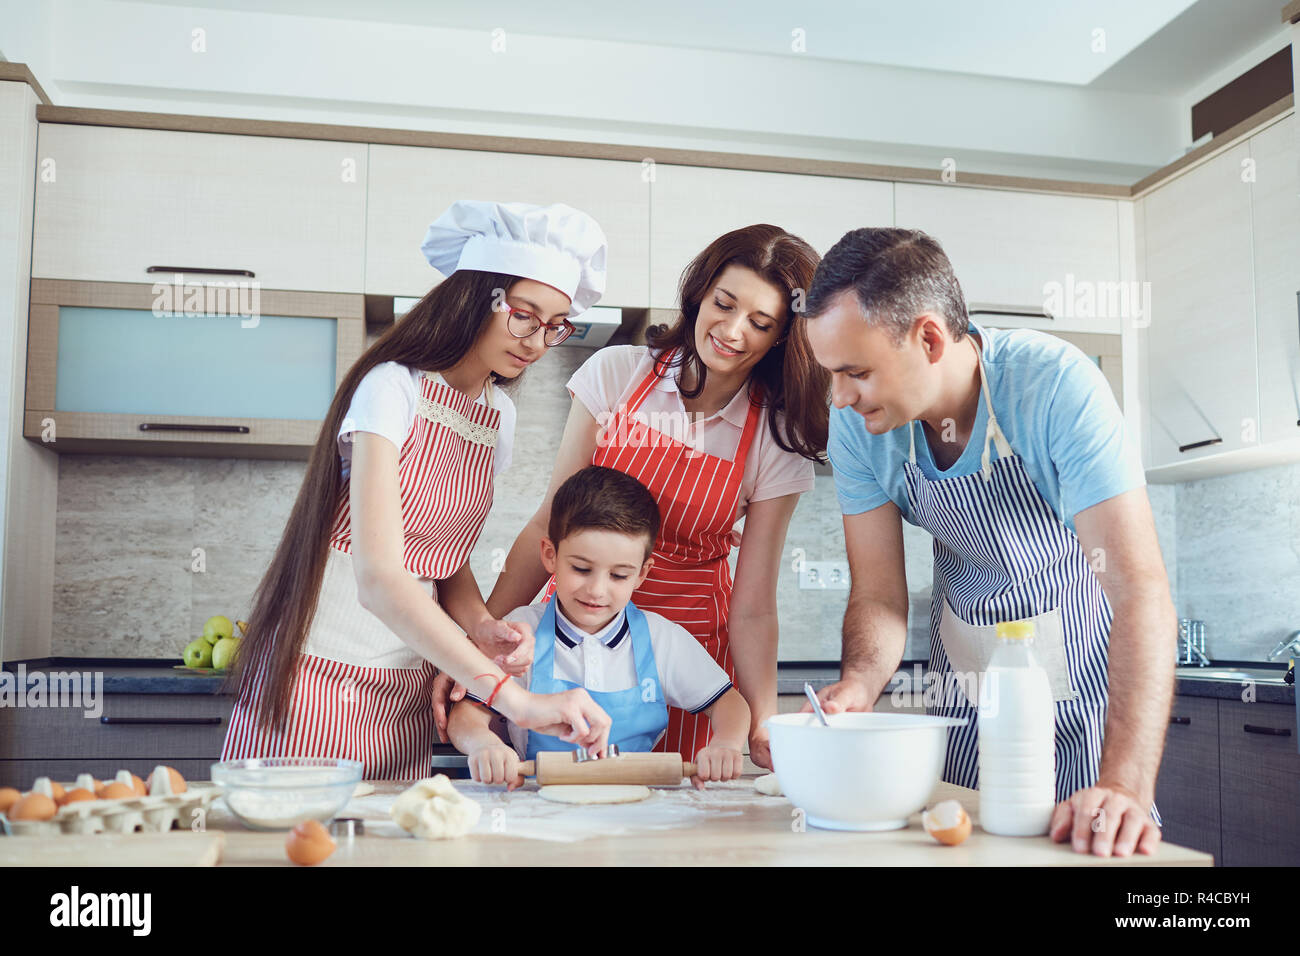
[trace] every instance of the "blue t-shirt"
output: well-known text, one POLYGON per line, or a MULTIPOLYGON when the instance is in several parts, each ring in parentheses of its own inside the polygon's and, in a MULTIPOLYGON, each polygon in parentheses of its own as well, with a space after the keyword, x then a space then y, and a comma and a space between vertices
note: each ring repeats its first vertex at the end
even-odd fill
MULTIPOLYGON (((1040 331, 984 329, 972 322, 969 326, 983 341, 982 355, 991 399, 1000 425, 1014 453, 1020 456, 1038 492, 1072 531, 1076 513, 1146 483, 1139 453, 1125 429, 1123 416, 1099 367, 1074 345, 1040 331)), ((916 524, 908 505, 904 469, 909 453, 908 425, 877 436, 867 432, 862 417, 850 408, 831 408, 828 451, 842 513, 861 514, 892 500, 907 521, 916 524)), ((982 392, 971 437, 959 459, 945 472, 937 468, 921 425, 915 423, 917 465, 930 480, 964 476, 979 471, 988 415, 982 392)), ((996 443, 991 443, 991 458, 998 458, 996 443)))

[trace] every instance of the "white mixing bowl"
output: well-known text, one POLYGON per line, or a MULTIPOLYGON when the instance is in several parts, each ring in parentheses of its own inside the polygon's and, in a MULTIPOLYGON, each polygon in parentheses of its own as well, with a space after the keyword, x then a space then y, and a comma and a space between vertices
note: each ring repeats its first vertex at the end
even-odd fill
POLYGON ((905 828, 909 816, 922 809, 941 777, 949 728, 964 725, 964 719, 901 713, 863 713, 828 714, 829 727, 823 727, 814 714, 782 714, 768 719, 773 767, 785 796, 806 814, 808 824, 825 829, 872 831, 905 828))

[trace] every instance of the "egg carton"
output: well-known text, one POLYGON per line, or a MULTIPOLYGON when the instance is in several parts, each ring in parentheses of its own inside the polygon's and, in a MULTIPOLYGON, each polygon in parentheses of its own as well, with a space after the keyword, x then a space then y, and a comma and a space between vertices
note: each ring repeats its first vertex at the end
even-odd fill
MULTIPOLYGON (((79 835, 103 833, 130 833, 138 830, 149 833, 168 832, 179 820, 184 828, 196 809, 206 809, 220 794, 220 789, 210 785, 198 785, 178 794, 172 793, 171 779, 165 767, 159 766, 150 774, 149 795, 81 801, 64 804, 50 820, 11 820, 0 813, 0 822, 6 835, 19 836, 55 836, 63 834, 79 835)), ((82 774, 70 788, 79 787, 94 791, 94 778, 89 774, 82 774)), ((39 778, 32 789, 52 797, 52 787, 48 778, 39 778)), ((132 777, 129 771, 121 770, 115 779, 131 787, 132 777)))

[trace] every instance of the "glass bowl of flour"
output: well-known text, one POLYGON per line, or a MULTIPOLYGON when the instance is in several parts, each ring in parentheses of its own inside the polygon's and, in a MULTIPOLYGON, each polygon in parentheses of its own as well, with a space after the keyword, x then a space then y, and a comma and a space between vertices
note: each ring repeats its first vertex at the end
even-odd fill
POLYGON ((226 761, 211 765, 211 780, 222 788, 222 799, 235 817, 249 829, 265 831, 287 830, 307 820, 316 820, 326 825, 347 803, 362 777, 363 765, 360 761, 328 758, 294 757, 277 757, 226 761))

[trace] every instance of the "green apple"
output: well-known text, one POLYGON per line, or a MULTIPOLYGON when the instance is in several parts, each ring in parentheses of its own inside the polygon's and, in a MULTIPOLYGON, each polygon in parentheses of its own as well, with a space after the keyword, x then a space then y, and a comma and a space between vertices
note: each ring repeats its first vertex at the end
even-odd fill
POLYGON ((189 643, 183 651, 183 661, 187 667, 211 667, 213 662, 213 646, 203 639, 199 638, 189 643))
POLYGON ((238 651, 241 639, 233 637, 225 637, 218 641, 212 648, 211 659, 213 668, 219 670, 227 669, 238 651))
POLYGON ((202 636, 210 645, 215 645, 220 639, 231 637, 233 633, 233 626, 231 620, 223 615, 216 615, 209 618, 204 625, 202 636))

